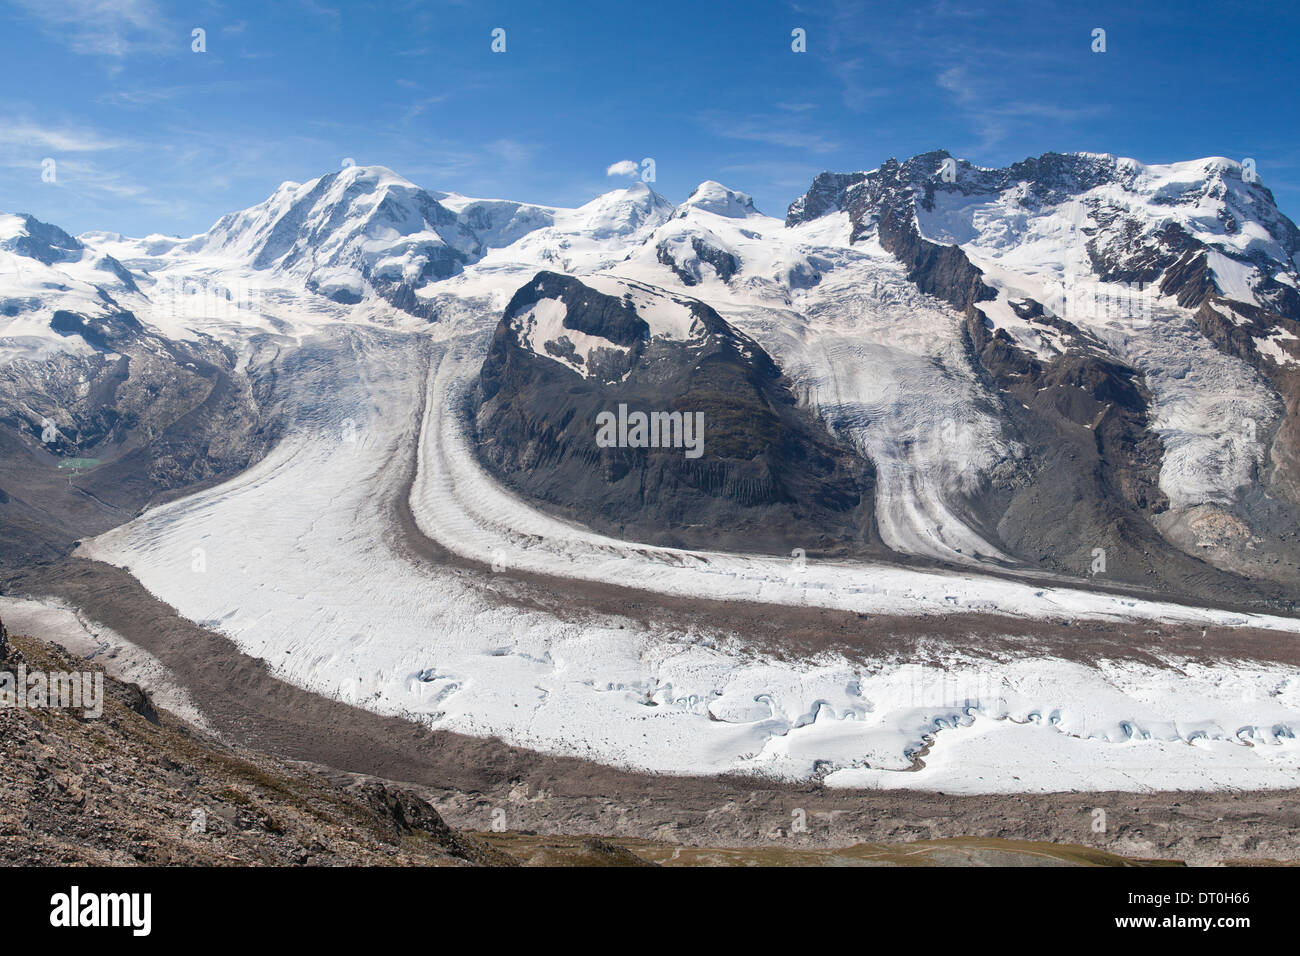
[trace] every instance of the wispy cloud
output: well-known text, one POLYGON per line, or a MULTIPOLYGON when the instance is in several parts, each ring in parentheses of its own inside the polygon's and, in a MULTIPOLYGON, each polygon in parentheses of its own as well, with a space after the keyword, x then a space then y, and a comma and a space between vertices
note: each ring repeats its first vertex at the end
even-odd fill
POLYGON ((714 113, 697 116, 697 121, 713 135, 724 138, 754 142, 770 145, 822 153, 836 150, 840 144, 808 129, 805 125, 792 119, 784 120, 738 118, 714 113))
POLYGON ((486 145, 487 152, 495 157, 508 167, 515 169, 528 165, 537 151, 536 147, 508 138, 501 138, 486 145))
POLYGON ((872 78, 880 78, 879 62, 861 56, 844 59, 833 59, 830 66, 830 71, 841 83, 843 104, 855 112, 867 110, 874 102, 891 95, 892 90, 884 84, 871 82, 872 78))
POLYGON ((431 95, 420 98, 409 105, 403 116, 404 121, 409 123, 417 118, 431 107, 443 103, 451 97, 449 93, 431 95))
POLYGON ((769 214, 780 215, 788 205, 792 197, 804 193, 816 175, 824 171, 821 165, 797 162, 788 163, 760 161, 735 163, 720 167, 727 183, 735 185, 736 180, 744 184, 745 189, 753 194, 760 209, 769 214))
POLYGON ((342 11, 315 0, 297 0, 298 6, 317 18, 330 29, 337 30, 341 28, 342 22, 342 11))
POLYGON ((250 89, 250 84, 239 80, 221 80, 204 83, 146 87, 114 90, 102 93, 94 99, 97 103, 129 109, 153 107, 158 104, 181 100, 192 95, 225 92, 234 92, 250 89))
POLYGON ((64 43, 74 53, 116 58, 143 51, 156 52, 173 46, 177 52, 189 49, 189 32, 169 25, 168 19, 152 0, 15 0, 15 5, 38 23, 44 33, 52 39, 64 43))
POLYGON ((43 126, 24 122, 0 122, 0 146, 77 153, 97 152, 121 148, 129 144, 124 140, 104 136, 88 128, 43 126))
POLYGON ((139 200, 147 196, 149 191, 144 185, 133 181, 121 171, 103 168, 97 163, 70 158, 59 163, 58 167, 60 180, 79 189, 83 189, 117 198, 139 200))
POLYGON ((1065 106, 1057 102, 1039 101, 1021 98, 1007 99, 996 80, 990 80, 987 73, 973 74, 964 66, 953 66, 939 72, 935 78, 936 85, 951 94, 954 102, 963 112, 969 125, 980 138, 974 147, 981 152, 990 149, 1031 124, 1051 123, 1065 128, 1076 122, 1107 114, 1108 105, 1098 103, 1078 106, 1065 106))

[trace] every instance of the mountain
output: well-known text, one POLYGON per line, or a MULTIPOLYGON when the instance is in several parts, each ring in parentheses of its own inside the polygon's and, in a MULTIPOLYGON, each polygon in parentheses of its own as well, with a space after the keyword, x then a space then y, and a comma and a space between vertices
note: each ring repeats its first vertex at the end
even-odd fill
POLYGON ((38 358, 71 346, 86 354, 132 336, 141 327, 117 299, 139 291, 130 272, 111 256, 98 254, 65 232, 30 215, 0 215, 0 278, 0 314, 7 320, 4 351, 0 353, 0 360, 9 361, 22 357, 38 358), (80 342, 67 341, 76 336, 80 342))
POLYGON ((165 262, 187 259, 224 261, 251 270, 291 277, 307 289, 344 305, 356 305, 376 296, 416 315, 430 316, 415 292, 429 282, 447 278, 466 262, 483 254, 485 244, 471 222, 487 233, 507 236, 520 220, 530 229, 549 220, 545 211, 516 204, 479 204, 462 216, 430 194, 384 167, 350 167, 303 184, 285 182, 263 203, 222 218, 205 234, 168 245, 155 241, 148 244, 147 256, 165 262))
POLYGON ((249 380, 235 373, 236 353, 207 337, 178 342, 136 317, 151 306, 139 286, 146 280, 112 257, 31 216, 0 216, 0 394, 0 564, 19 564, 58 557, 81 535, 121 524, 157 495, 229 476, 248 466, 274 437, 274 429, 261 429, 249 380))
POLYGON ((1229 586, 1198 570, 1196 562, 1290 583, 1298 573, 1296 545, 1296 374, 1300 369, 1296 290, 1300 236, 1260 182, 1245 182, 1241 165, 1220 158, 1155 167, 1100 154, 1049 154, 1002 169, 978 169, 938 151, 862 173, 822 175, 788 212, 791 227, 835 217, 846 218, 851 244, 877 244, 903 264, 915 286, 960 311, 977 370, 997 387, 1004 424, 1032 449, 1028 474, 984 499, 1010 552, 1051 565, 1077 541, 1101 548, 1129 575, 1175 586, 1229 586))
POLYGON ((826 549, 874 542, 871 464, 831 436, 798 402, 773 361, 755 342, 731 327, 707 304, 606 275, 580 279, 541 271, 507 305, 481 370, 473 411, 480 453, 486 464, 512 487, 607 532, 670 546, 763 548, 787 553, 802 543, 826 549))
POLYGON ((198 237, 133 239, 102 231, 75 238, 26 216, 0 219, 0 439, 14 450, 0 473, 12 542, 58 524, 41 554, 161 496, 239 472, 277 442, 288 388, 310 343, 364 329, 464 343, 478 358, 464 408, 480 461, 494 477, 537 506, 607 532, 649 541, 788 553, 794 547, 1094 578, 1221 600, 1286 603, 1300 569, 1300 234, 1252 173, 1223 158, 1157 166, 1100 154, 1048 154, 1000 169, 979 168, 939 150, 862 172, 822 173, 780 219, 760 212, 746 193, 706 180, 676 206, 639 181, 571 209, 425 190, 384 167, 350 167, 302 184, 284 183, 264 202, 224 217, 198 237), (625 412, 705 413, 704 451, 599 446, 597 416, 625 412), (79 497, 77 508, 43 503, 55 484, 79 497), (63 459, 99 461, 67 480, 63 459), (68 441, 41 442, 47 419, 68 441))

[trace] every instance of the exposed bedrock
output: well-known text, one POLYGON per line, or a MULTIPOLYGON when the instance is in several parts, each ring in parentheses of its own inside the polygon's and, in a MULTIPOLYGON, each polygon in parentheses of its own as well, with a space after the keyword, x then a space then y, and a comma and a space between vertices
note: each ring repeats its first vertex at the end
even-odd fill
POLYGON ((690 311, 691 334, 681 338, 655 335, 631 300, 599 292, 570 277, 541 272, 514 296, 497 328, 471 402, 480 455, 487 466, 508 485, 554 511, 575 517, 603 532, 668 545, 746 549, 786 553, 799 546, 809 551, 880 551, 873 515, 873 469, 853 449, 837 441, 797 403, 778 367, 756 343, 731 328, 713 309, 695 300, 677 299, 671 307, 690 311), (598 438, 600 414, 619 416, 620 405, 626 412, 703 418, 701 447, 635 447, 632 433, 624 446, 603 447, 598 438), (565 318, 551 339, 533 341, 525 324, 541 303, 561 302, 565 318), (601 344, 578 356, 571 341, 581 336, 601 344))

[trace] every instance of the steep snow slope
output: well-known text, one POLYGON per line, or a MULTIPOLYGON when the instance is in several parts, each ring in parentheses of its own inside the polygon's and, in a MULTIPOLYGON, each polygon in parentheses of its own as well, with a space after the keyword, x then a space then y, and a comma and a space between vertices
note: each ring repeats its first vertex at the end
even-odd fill
POLYGON ((201 252, 253 265, 257 269, 273 268, 302 276, 306 282, 320 285, 335 276, 359 294, 366 275, 414 282, 430 277, 445 278, 474 241, 430 194, 383 167, 352 167, 304 184, 284 183, 266 202, 221 219, 203 236, 182 245, 186 251, 201 252))
POLYGON ((575 209, 548 209, 546 222, 506 244, 487 248, 483 255, 454 277, 422 289, 421 296, 441 303, 445 297, 463 300, 486 299, 486 304, 499 312, 513 292, 539 270, 562 272, 580 276, 594 273, 621 261, 675 211, 672 204, 641 182, 606 193, 575 209))

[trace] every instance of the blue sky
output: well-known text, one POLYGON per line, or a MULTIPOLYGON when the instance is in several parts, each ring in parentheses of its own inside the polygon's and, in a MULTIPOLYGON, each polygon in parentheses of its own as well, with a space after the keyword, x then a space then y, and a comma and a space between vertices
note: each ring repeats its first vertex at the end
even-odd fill
POLYGON ((625 181, 605 174, 616 161, 654 158, 657 190, 678 202, 700 181, 713 178, 754 195, 759 209, 778 216, 819 171, 873 168, 884 160, 942 147, 981 166, 1001 165, 1049 150, 1109 152, 1158 163, 1210 155, 1252 159, 1285 213, 1300 219, 1300 136, 1296 122, 1296 70, 1300 62, 1300 4, 1284 3, 991 2, 676 2, 619 3, 387 2, 168 3, 156 0, 0 0, 0 210, 29 212, 71 230, 188 234, 204 230, 223 213, 259 202, 284 180, 303 181, 336 169, 345 158, 388 166, 426 188, 574 206, 625 181), (506 30, 506 53, 491 52, 492 29, 506 30), (193 28, 206 30, 206 53, 191 52, 193 28), (807 53, 791 51, 794 28, 806 30, 807 53), (1094 27, 1106 30, 1106 53, 1092 53, 1094 27), (56 183, 41 182, 45 158, 56 160, 56 183))

